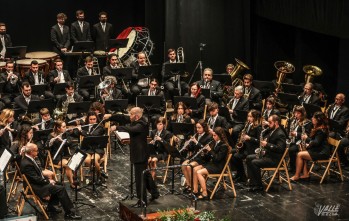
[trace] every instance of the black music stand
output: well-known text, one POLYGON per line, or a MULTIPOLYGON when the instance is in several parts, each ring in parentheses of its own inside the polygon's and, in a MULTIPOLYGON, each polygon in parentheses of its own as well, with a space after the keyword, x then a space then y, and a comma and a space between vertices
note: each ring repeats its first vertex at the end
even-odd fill
POLYGON ((44 100, 31 100, 28 105, 27 113, 39 113, 39 112, 42 108, 46 108, 48 109, 50 113, 52 113, 54 108, 54 101, 53 103, 52 99, 46 99, 44 100))
MULTIPOLYGON (((13 159, 14 155, 11 150, 6 147, 5 147, 2 152, 0 158, 0 173, 3 173, 0 175, 4 178, 3 183, 4 184, 0 183, 0 188, 2 184, 4 187, 4 192, 5 196, 7 196, 6 183, 7 183, 6 176, 5 172, 8 165, 11 160, 13 159)), ((7 204, 3 205, 1 205, 5 207, 5 214, 7 214, 8 209, 7 204)), ((1 218, 3 218, 2 216, 1 218)))
POLYGON ((186 63, 184 62, 182 63, 166 63, 164 64, 164 68, 165 76, 170 76, 174 77, 178 76, 177 81, 177 85, 179 92, 179 96, 181 96, 181 84, 180 86, 181 79, 179 78, 183 77, 183 75, 187 74, 185 73, 186 67, 186 63))
POLYGON ((5 82, 3 81, 4 82, 0 82, 0 93, 4 92, 3 91, 3 87, 4 89, 5 82))
POLYGON ((43 91, 44 93, 47 87, 47 85, 45 84, 39 84, 37 85, 31 85, 32 93, 32 94, 39 95, 39 96, 43 94, 43 91))
POLYGON ((194 128, 195 124, 189 123, 183 123, 171 122, 173 130, 173 134, 176 135, 180 134, 183 135, 185 139, 190 135, 193 135, 194 133, 194 128))
POLYGON ((150 128, 152 124, 152 123, 149 115, 151 110, 157 111, 157 112, 161 111, 161 98, 162 97, 158 96, 139 95, 136 98, 136 106, 139 107, 143 108, 146 112, 147 118, 148 116, 148 122, 150 128))
POLYGON ((284 93, 297 94, 301 94, 299 93, 303 92, 303 87, 301 85, 297 85, 293 84, 282 83, 281 85, 284 92, 284 93))
POLYGON ((105 109, 108 110, 119 112, 120 110, 121 112, 125 111, 128 105, 128 99, 118 99, 114 100, 106 100, 104 106, 105 104, 105 109))
POLYGON ((99 75, 90 75, 86 76, 80 76, 78 82, 79 88, 93 88, 99 84, 100 82, 100 80, 101 76, 99 75))
POLYGON ((212 90, 208 89, 201 88, 201 93, 206 99, 210 99, 211 97, 211 91, 212 90))
POLYGON ((337 134, 340 134, 343 129, 342 128, 338 121, 332 119, 328 119, 329 127, 330 131, 333 131, 335 133, 335 137, 337 137, 337 134))
POLYGON ((232 80, 230 75, 226 74, 213 74, 213 79, 218 81, 222 84, 227 86, 231 86, 232 84, 232 80))
POLYGON ((281 103, 288 104, 289 110, 290 111, 291 111, 294 105, 300 105, 300 102, 297 95, 293 94, 279 92, 278 95, 278 96, 280 99, 281 103))
POLYGON ((68 106, 67 114, 81 113, 85 113, 88 112, 91 102, 89 101, 86 101, 82 102, 77 102, 69 103, 68 106))
POLYGON ((11 47, 6 47, 6 51, 5 58, 10 58, 14 60, 24 59, 26 54, 27 48, 27 46, 15 46, 11 47))
POLYGON ((198 108, 198 107, 197 103, 196 98, 190 97, 178 96, 174 96, 174 104, 175 106, 178 102, 182 102, 186 104, 184 105, 186 105, 188 109, 197 110, 198 108))
POLYGON ((219 109, 218 115, 219 113, 219 115, 225 117, 229 122, 231 118, 229 110, 226 106, 220 106, 219 109))
POLYGON ((65 89, 67 84, 68 83, 58 83, 54 85, 53 92, 54 95, 62 95, 66 93, 65 89))
POLYGON ((115 79, 119 79, 128 80, 132 79, 132 75, 133 69, 134 68, 128 67, 124 68, 121 68, 111 69, 111 75, 115 77, 117 78, 115 79))
POLYGON ((73 47, 72 48, 72 52, 88 52, 92 53, 93 51, 94 46, 94 42, 92 41, 78 41, 76 42, 75 42, 73 47))
POLYGON ((254 86, 261 91, 262 97, 265 98, 269 97, 275 90, 275 85, 270 81, 262 81, 254 80, 253 83, 254 86))
POLYGON ((107 146, 109 138, 108 136, 88 136, 83 139, 81 146, 84 147, 91 147, 89 148, 93 149, 93 157, 91 161, 93 175, 92 173, 92 190, 98 197, 98 192, 97 192, 95 176, 96 175, 95 166, 95 157, 96 149, 98 148, 107 146))
POLYGON ((312 104, 303 103, 303 106, 306 111, 307 118, 310 119, 314 114, 316 112, 320 111, 320 112, 322 111, 320 106, 312 104))
POLYGON ((140 66, 138 70, 138 79, 145 78, 149 79, 148 80, 149 82, 150 78, 157 78, 160 72, 160 66, 156 64, 155 65, 145 66, 140 66))
POLYGON ((38 130, 34 131, 33 138, 34 141, 41 140, 42 140, 46 141, 48 137, 48 136, 52 131, 54 129, 47 129, 43 130, 38 130))

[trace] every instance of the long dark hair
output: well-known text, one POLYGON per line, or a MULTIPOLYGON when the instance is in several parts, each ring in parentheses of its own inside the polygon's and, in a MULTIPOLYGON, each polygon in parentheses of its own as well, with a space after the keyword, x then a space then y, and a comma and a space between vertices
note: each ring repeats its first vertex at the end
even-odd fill
POLYGON ((27 136, 28 132, 33 129, 32 128, 30 125, 25 124, 23 125, 22 125, 19 132, 17 137, 19 149, 20 148, 24 146, 29 142, 29 138, 27 136))
POLYGON ((200 124, 203 128, 204 129, 204 133, 209 133, 209 128, 207 123, 204 119, 200 119, 196 124, 200 124))
POLYGON ((223 142, 226 146, 227 144, 228 150, 227 154, 229 154, 230 153, 232 148, 230 146, 227 139, 225 131, 222 127, 215 127, 213 130, 214 133, 220 138, 221 142, 223 142))
POLYGON ((314 126, 311 131, 310 136, 311 137, 313 137, 316 133, 319 130, 323 130, 327 135, 328 133, 328 120, 326 116, 323 112, 319 111, 317 112, 315 112, 313 116, 317 121, 317 125, 314 125, 314 126))

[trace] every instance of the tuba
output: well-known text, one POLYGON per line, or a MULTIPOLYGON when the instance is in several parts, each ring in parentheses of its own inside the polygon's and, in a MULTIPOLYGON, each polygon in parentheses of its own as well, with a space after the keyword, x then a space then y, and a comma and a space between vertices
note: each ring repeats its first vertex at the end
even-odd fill
POLYGON ((277 84, 276 92, 279 92, 281 89, 281 85, 283 82, 286 76, 286 74, 292 73, 296 70, 295 69, 294 65, 286 61, 276 61, 274 64, 274 66, 277 70, 276 78, 277 78, 276 84, 277 84))
POLYGON ((303 70, 305 73, 305 84, 312 82, 314 77, 320 76, 322 75, 322 71, 319 67, 312 65, 305 65, 304 67, 303 65, 303 70))
POLYGON ((248 70, 250 69, 246 64, 236 58, 235 57, 236 64, 234 68, 229 74, 230 75, 233 82, 232 81, 232 86, 235 88, 237 86, 243 85, 243 81, 239 78, 238 79, 238 74, 245 69, 248 70))

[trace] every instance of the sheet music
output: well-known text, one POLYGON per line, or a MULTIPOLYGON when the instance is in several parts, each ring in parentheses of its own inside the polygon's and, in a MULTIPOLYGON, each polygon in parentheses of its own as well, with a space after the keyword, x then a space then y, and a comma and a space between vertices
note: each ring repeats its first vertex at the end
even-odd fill
POLYGON ((70 160, 68 164, 68 167, 74 171, 75 171, 81 162, 84 156, 82 153, 78 152, 74 154, 70 160))
POLYGON ((130 139, 130 136, 128 132, 125 132, 115 131, 115 133, 118 139, 121 140, 130 139))
POLYGON ((2 155, 1 154, 0 163, 0 172, 4 171, 6 166, 8 163, 12 155, 7 149, 4 149, 4 151, 2 155))

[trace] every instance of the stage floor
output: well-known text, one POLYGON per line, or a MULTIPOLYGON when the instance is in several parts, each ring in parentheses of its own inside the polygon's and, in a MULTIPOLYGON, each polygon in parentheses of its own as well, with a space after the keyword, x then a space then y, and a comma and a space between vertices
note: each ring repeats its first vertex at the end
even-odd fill
MULTIPOLYGON (((248 192, 247 187, 239 183, 235 184, 237 197, 233 199, 233 195, 231 191, 219 191, 211 201, 197 201, 197 210, 202 211, 214 211, 217 219, 228 218, 227 220, 316 220, 320 219, 341 220, 349 220, 349 170, 344 170, 345 179, 343 183, 334 177, 326 180, 323 184, 319 185, 319 179, 314 177, 309 181, 301 182, 292 184, 294 190, 290 191, 275 183, 267 193, 263 192, 256 193, 248 192)), ((78 194, 79 198, 86 202, 94 205, 95 207, 84 206, 78 209, 79 213, 83 216, 83 220, 121 220, 119 217, 119 202, 130 193, 129 182, 130 184, 130 167, 128 149, 126 146, 124 155, 120 150, 112 150, 112 159, 109 160, 109 178, 106 183, 106 188, 102 187, 98 188, 99 196, 97 197, 89 189, 82 189, 78 194)), ((159 199, 150 203, 147 212, 156 212, 160 210, 175 209, 193 206, 191 201, 188 197, 181 195, 171 196, 167 195, 171 187, 169 178, 167 182, 164 186, 161 181, 157 180, 158 185, 161 195, 159 199)), ((175 190, 181 191, 180 180, 180 176, 175 176, 175 190)), ((24 214, 36 213, 27 203, 24 209, 24 214)), ((52 216, 52 220, 64 220, 64 213, 52 216)), ((74 193, 66 182, 66 186, 71 199, 74 199, 74 193)), ((15 198, 8 205, 13 208, 15 204, 15 198)), ((141 209, 134 209, 135 212, 141 214, 141 209)), ((136 201, 130 201, 128 200, 123 203, 128 204, 136 201)), ((13 211, 9 214, 13 216, 13 211)), ((10 183, 7 187, 9 190, 10 183)))

